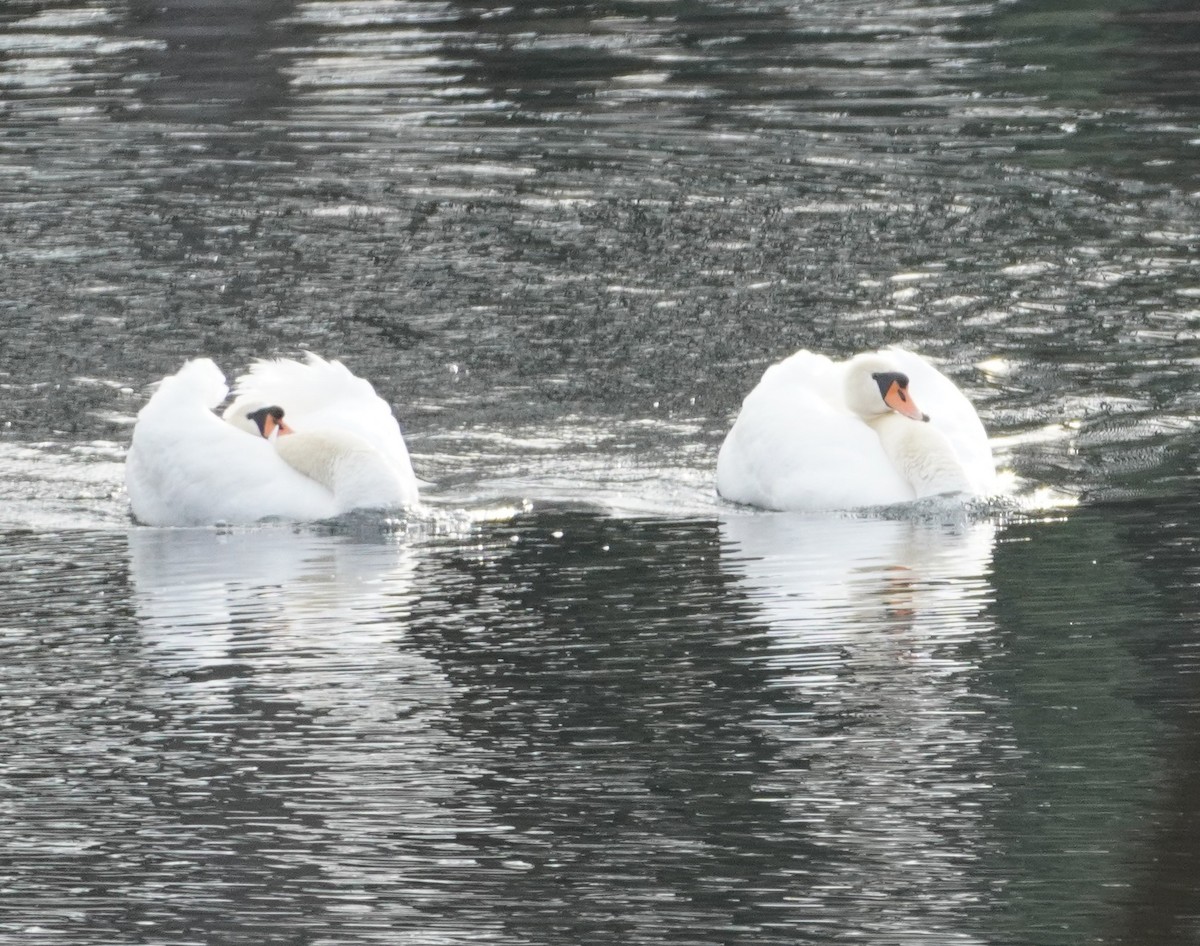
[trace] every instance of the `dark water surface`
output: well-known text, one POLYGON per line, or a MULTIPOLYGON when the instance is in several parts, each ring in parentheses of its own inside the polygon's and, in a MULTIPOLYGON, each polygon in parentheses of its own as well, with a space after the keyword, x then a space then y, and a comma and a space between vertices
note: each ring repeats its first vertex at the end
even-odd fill
POLYGON ((0 15, 0 943, 23 944, 686 944, 1180 944, 1200 941, 1200 504, 1196 504, 1200 292, 1200 14, 1171 0, 546 4, 187 0, 97 3, 7 0, 0 15), (124 450, 148 384, 199 354, 236 373, 253 357, 308 349, 342 359, 395 405, 430 506, 406 519, 230 530, 151 530, 131 526, 120 479, 124 450), (976 402, 1016 497, 1002 514, 846 519, 746 514, 713 495, 715 450, 762 368, 800 346, 840 356, 893 342, 936 357, 976 402))

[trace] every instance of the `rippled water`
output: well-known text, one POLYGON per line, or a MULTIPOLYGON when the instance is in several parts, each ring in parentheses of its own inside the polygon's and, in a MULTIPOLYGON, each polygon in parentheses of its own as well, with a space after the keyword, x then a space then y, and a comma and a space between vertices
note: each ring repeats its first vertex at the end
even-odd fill
POLYGON ((10 2, 0 9, 0 596, 0 941, 7 943, 581 943, 1178 944, 1200 939, 1200 667, 1197 663, 1196 345, 1200 331, 1200 20, 1188 4, 1154 0, 947 3, 749 2, 517 5, 399 2, 10 2), (310 350, 343 359, 396 407, 429 505, 409 518, 230 530, 153 530, 131 525, 120 476, 131 423, 152 382, 198 353, 237 373, 252 357, 310 350), (755 515, 722 504, 711 488, 716 450, 742 398, 767 364, 801 346, 840 355, 893 342, 934 356, 973 398, 1015 483, 1012 505, 970 516, 932 508, 894 519, 755 515))

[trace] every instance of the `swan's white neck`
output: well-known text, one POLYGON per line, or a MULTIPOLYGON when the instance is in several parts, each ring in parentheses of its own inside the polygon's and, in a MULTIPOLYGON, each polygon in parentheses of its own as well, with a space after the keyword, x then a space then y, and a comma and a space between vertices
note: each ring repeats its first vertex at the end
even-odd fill
POLYGON ((330 431, 295 432, 277 438, 275 442, 277 453, 293 468, 332 491, 338 511, 343 512, 358 508, 374 508, 406 505, 411 500, 405 483, 383 456, 366 441, 351 433, 330 431))
POLYGON ((930 423, 913 420, 894 413, 887 413, 868 421, 879 437, 885 452, 898 472, 911 486, 917 499, 947 493, 973 492, 972 486, 962 464, 946 436, 930 423))

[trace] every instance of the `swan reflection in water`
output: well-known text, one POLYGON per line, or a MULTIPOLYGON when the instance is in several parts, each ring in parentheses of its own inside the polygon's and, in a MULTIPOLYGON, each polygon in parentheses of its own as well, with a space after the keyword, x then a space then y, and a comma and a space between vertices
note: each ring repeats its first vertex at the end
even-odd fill
MULTIPOLYGON (((471 775, 488 765, 478 749, 463 742, 450 722, 457 692, 435 661, 412 644, 408 630, 421 549, 399 536, 370 542, 288 526, 233 531, 134 528, 129 534, 129 556, 145 667, 144 699, 154 718, 161 776, 167 784, 200 784, 213 802, 199 817, 172 803, 157 806, 162 847, 177 858, 191 887, 222 886, 229 868, 213 868, 207 838, 237 837, 240 870, 254 877, 283 869, 323 879, 313 896, 319 899, 336 887, 339 903, 362 897, 375 905, 363 922, 383 930, 411 920, 410 898, 400 895, 436 857, 432 839, 496 830, 493 817, 480 805, 464 806, 471 775)), ((462 916, 463 928, 478 932, 487 920, 462 916)), ((447 905, 447 925, 454 925, 455 909, 447 905)))
POLYGON ((363 542, 304 528, 266 526, 232 530, 135 528, 129 532, 130 562, 141 634, 149 655, 158 665, 184 671, 253 660, 257 681, 271 680, 304 701, 322 700, 326 686, 340 673, 420 660, 395 644, 404 636, 404 619, 413 600, 413 578, 417 564, 416 551, 401 541, 363 542))
POLYGON ((986 695, 973 691, 973 679, 993 631, 986 610, 993 597, 989 577, 996 526, 986 522, 950 525, 923 521, 858 518, 820 518, 794 514, 730 515, 721 522, 723 570, 735 577, 766 625, 763 659, 769 679, 783 697, 760 722, 779 743, 780 767, 760 787, 831 861, 821 867, 821 883, 796 890, 813 907, 876 937, 902 937, 933 930, 971 943, 969 916, 984 910, 984 881, 971 882, 971 862, 985 856, 988 777, 1002 733, 986 695))

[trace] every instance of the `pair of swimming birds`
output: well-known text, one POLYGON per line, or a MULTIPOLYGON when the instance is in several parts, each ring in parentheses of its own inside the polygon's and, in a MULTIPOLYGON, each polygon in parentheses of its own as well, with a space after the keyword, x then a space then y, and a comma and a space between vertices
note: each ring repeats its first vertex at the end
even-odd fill
MULTIPOLYGON (((301 521, 324 519, 362 508, 405 508, 418 504, 419 487, 400 428, 388 404, 342 364, 310 354, 303 360, 261 360, 235 381, 232 401, 219 413, 230 392, 221 370, 208 358, 194 359, 161 382, 137 419, 126 463, 126 483, 134 518, 150 526, 188 526, 254 522, 267 518, 301 521)), ((890 348, 838 362, 803 350, 768 368, 758 385, 749 393, 717 456, 716 487, 721 496, 733 502, 775 510, 845 510, 896 504, 942 494, 967 497, 986 495, 995 489, 995 467, 986 432, 972 404, 953 382, 918 354, 890 348)))

